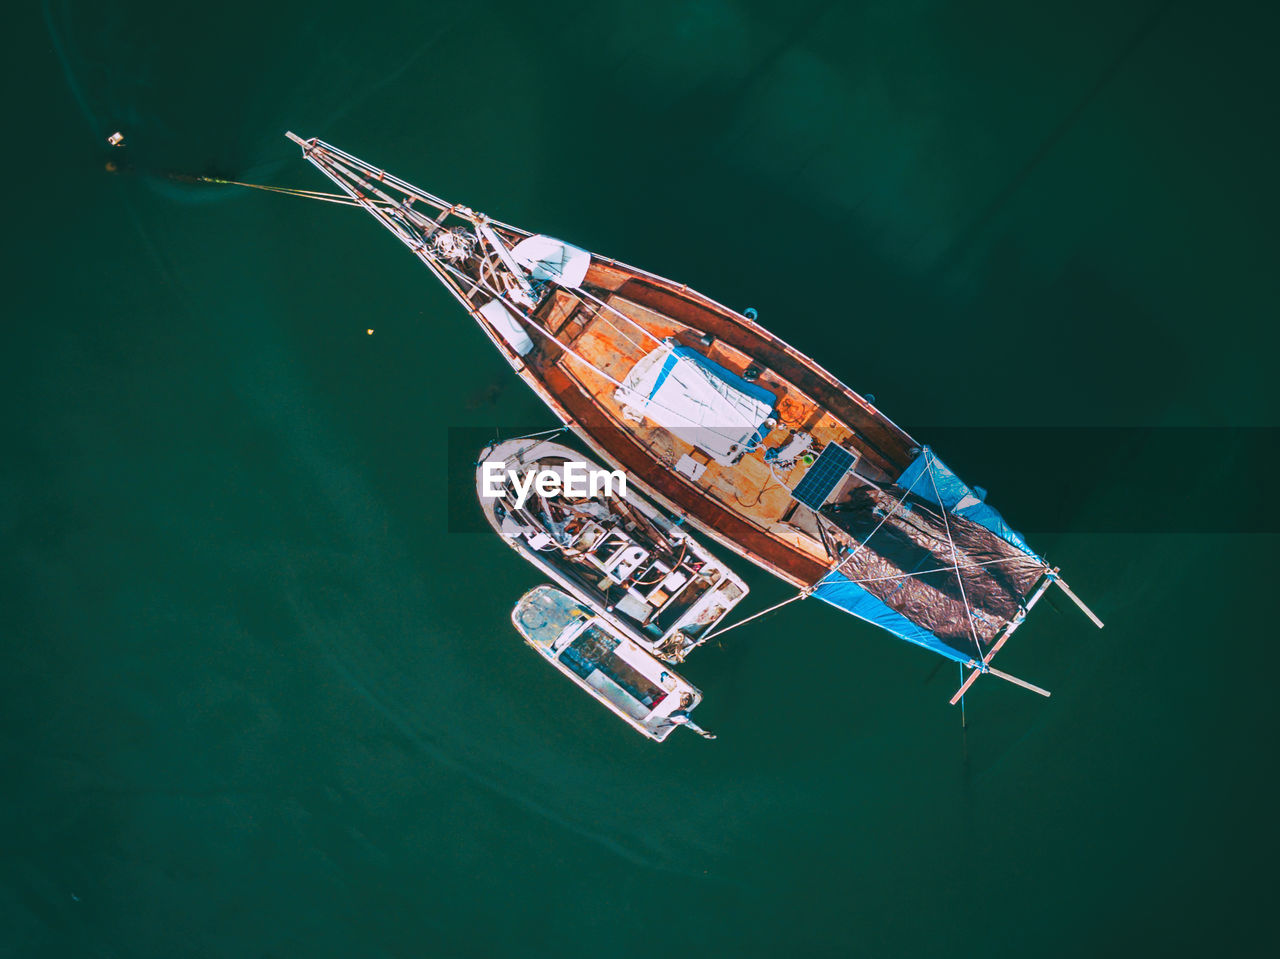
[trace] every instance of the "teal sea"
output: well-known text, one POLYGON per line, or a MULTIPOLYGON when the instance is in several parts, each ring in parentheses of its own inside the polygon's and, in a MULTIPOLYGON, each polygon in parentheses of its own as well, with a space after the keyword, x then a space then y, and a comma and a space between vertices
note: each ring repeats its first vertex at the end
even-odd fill
MULTIPOLYGON (((641 3, 183 3, 34 0, 11 11, 4 68, 7 219, 0 492, 0 957, 940 956, 1256 955, 1276 948, 1276 507, 1241 478, 1274 475, 1280 309, 1275 42, 1274 4, 1177 0, 905 2, 657 0, 641 3), (449 431, 552 427, 554 420, 417 261, 358 210, 248 190, 191 183, 182 174, 325 190, 283 131, 320 137, 447 198, 674 278, 745 309, 921 436, 950 436, 938 452, 1001 504, 1028 503, 1040 430, 1145 427, 1188 441, 1092 454, 1079 443, 1066 519, 1027 533, 1108 624, 1101 632, 1056 594, 1001 653, 999 666, 1054 690, 1050 700, 983 678, 960 711, 948 706, 958 668, 817 603, 802 602, 695 655, 682 672, 706 693, 698 717, 718 741, 681 734, 656 747, 627 730, 521 646, 507 614, 539 577, 495 537, 451 529, 449 431), (966 447, 965 428, 1009 428, 1007 449, 966 447), (1124 524, 1156 497, 1168 522, 1124 524)), ((744 565, 754 610, 787 596, 785 586, 744 565)))

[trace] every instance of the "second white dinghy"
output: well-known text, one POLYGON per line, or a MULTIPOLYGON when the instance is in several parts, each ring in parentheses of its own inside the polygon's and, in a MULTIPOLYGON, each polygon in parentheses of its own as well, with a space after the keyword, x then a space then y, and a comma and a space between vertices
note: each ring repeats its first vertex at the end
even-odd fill
POLYGON ((511 620, 526 642, 573 682, 647 738, 661 743, 680 725, 707 739, 716 738, 688 716, 701 699, 700 691, 656 659, 652 654, 619 632, 610 623, 563 592, 546 584, 527 592, 514 607, 511 620))

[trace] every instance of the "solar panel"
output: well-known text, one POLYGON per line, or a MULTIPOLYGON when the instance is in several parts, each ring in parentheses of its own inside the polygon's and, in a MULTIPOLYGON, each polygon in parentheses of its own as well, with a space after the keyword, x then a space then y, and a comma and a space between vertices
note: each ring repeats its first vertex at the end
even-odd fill
POLYGON ((792 492, 793 498, 814 510, 819 510, 836 486, 848 471, 855 459, 854 455, 834 443, 828 443, 815 462, 811 465, 792 492))

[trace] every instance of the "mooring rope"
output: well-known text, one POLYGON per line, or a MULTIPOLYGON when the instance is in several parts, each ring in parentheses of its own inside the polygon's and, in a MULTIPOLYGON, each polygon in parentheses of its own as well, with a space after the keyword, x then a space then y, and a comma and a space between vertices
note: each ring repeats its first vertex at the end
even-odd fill
POLYGON ((354 206, 361 205, 355 200, 346 196, 317 191, 235 181, 216 177, 187 175, 172 173, 169 177, 180 182, 204 183, 214 185, 228 185, 324 201, 354 206))

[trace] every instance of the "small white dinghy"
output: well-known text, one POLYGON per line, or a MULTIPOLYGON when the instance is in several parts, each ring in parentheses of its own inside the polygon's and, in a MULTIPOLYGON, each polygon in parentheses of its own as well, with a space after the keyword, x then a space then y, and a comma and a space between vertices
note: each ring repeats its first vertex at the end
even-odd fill
POLYGON ((701 699, 701 692, 591 609, 553 586, 541 585, 524 594, 512 611, 512 622, 529 645, 586 692, 646 737, 659 743, 681 725, 706 738, 716 738, 688 718, 701 699))

